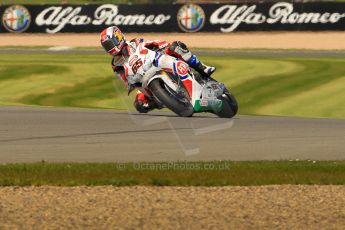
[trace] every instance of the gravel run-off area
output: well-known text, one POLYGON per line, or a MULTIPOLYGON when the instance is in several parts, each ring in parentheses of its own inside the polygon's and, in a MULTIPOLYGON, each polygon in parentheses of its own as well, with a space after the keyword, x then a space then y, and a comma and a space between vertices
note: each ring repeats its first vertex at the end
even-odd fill
POLYGON ((131 229, 135 228, 150 229, 342 229, 345 225, 345 186, 320 186, 280 185, 282 186, 218 187, 147 187, 143 186, 123 187, 102 186, 98 187, 52 187, 48 186, 34 187, 0 187, 0 229, 39 229, 46 228, 53 229, 64 228, 73 229, 78 228, 101 229, 131 229))
MULTIPOLYGON (((180 40, 186 43, 189 47, 206 48, 216 48, 239 49, 247 48, 252 49, 305 49, 328 50, 345 50, 345 32, 265 32, 242 32, 240 33, 153 33, 143 33, 139 34, 133 33, 126 33, 127 40, 137 37, 143 38, 147 40, 165 40, 169 41, 180 40)), ((71 46, 100 47, 99 33, 85 34, 61 33, 63 34, 0 34, 0 46, 71 46)))

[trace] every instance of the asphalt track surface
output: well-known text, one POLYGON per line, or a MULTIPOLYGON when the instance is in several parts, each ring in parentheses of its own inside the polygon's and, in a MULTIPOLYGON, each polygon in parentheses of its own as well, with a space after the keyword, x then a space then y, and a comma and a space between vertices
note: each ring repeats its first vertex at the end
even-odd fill
POLYGON ((329 119, 313 119, 282 117, 256 116, 238 116, 233 119, 223 119, 207 114, 198 114, 191 118, 180 118, 171 113, 161 112, 155 112, 146 115, 110 110, 73 109, 4 106, 0 108, 0 163, 19 162, 36 162, 44 160, 50 162, 100 162, 165 161, 186 160, 190 161, 203 160, 274 160, 289 159, 334 160, 345 159, 345 120, 329 119))

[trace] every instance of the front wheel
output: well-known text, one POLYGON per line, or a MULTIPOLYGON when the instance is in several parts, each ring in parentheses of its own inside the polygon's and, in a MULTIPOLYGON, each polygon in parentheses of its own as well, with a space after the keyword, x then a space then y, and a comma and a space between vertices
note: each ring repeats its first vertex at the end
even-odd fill
POLYGON ((153 80, 152 81, 148 86, 149 90, 150 89, 154 96, 168 108, 178 115, 184 117, 188 117, 192 116, 194 112, 194 108, 193 107, 187 98, 180 95, 163 82, 161 79, 158 78, 153 80))
POLYGON ((231 118, 237 114, 238 108, 238 104, 236 98, 229 92, 225 92, 220 96, 217 98, 222 101, 222 108, 219 112, 215 113, 220 117, 225 118, 231 118))

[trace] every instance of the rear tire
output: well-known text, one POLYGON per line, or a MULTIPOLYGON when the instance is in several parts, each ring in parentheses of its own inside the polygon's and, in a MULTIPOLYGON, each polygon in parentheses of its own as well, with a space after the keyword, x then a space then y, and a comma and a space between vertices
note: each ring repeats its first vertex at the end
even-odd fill
POLYGON ((237 113, 238 109, 238 104, 236 98, 229 92, 223 92, 225 93, 217 99, 222 100, 222 108, 220 112, 216 113, 219 117, 224 118, 230 118, 234 117, 237 113))
POLYGON ((152 81, 148 86, 148 87, 156 98, 168 108, 178 115, 184 117, 190 117, 194 114, 194 109, 190 102, 189 103, 188 99, 182 97, 172 90, 173 89, 169 90, 168 86, 164 84, 162 80, 157 78, 157 79, 152 80, 152 81))

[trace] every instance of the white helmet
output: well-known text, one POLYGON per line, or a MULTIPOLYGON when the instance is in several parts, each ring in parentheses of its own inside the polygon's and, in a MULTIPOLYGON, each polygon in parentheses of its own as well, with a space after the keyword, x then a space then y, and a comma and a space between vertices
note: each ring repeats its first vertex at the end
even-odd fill
POLYGON ((108 52, 110 55, 115 56, 119 54, 125 46, 126 40, 124 35, 118 27, 114 26, 110 27, 109 27, 102 31, 100 37, 101 43, 106 52, 108 52))

